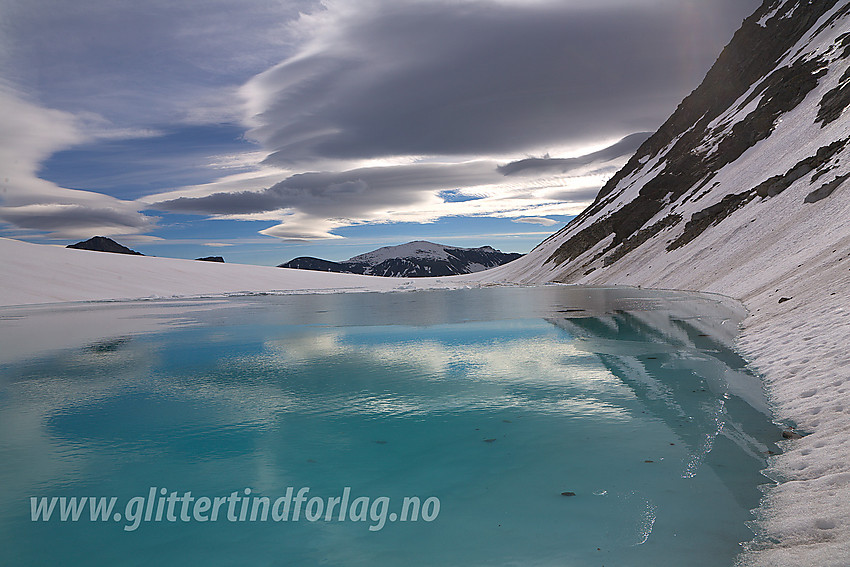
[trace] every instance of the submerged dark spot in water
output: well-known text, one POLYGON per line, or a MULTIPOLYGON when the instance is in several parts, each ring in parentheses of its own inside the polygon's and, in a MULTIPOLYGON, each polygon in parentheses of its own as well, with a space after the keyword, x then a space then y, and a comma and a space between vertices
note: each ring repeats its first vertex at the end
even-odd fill
POLYGON ((490 438, 488 439, 484 439, 484 442, 488 443, 492 443, 496 441, 498 439, 494 438, 490 438))
POLYGON ((115 352, 127 344, 132 340, 128 337, 122 337, 114 339, 98 342, 90 345, 86 348, 91 352, 102 353, 115 352))
POLYGON ((571 496, 576 496, 576 492, 566 491, 561 493, 562 496, 573 497, 571 496))

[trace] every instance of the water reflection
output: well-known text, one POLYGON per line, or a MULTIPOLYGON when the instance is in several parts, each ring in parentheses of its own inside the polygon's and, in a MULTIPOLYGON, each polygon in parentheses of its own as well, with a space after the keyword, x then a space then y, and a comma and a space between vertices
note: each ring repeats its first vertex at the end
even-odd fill
MULTIPOLYGON (((115 526, 34 525, 26 521, 26 496, 65 493, 136 495, 152 484, 223 494, 248 486, 274 494, 293 484, 334 491, 352 481, 373 494, 411 490, 440 495, 450 508, 439 523, 371 539, 349 526, 254 527, 240 535, 258 555, 285 552, 287 563, 399 564, 528 564, 586 563, 603 546, 611 563, 660 564, 718 565, 717 557, 733 557, 747 511, 757 503, 758 472, 779 433, 771 423, 759 382, 732 348, 740 310, 717 298, 640 290, 551 286, 386 294, 294 296, 28 309, 17 308, 0 334, 0 344, 16 346, 27 336, 41 348, 3 348, 0 389, 0 503, 1 560, 16 552, 36 563, 57 558, 32 543, 49 535, 57 551, 73 544, 89 552, 106 541, 116 556, 162 557, 155 549, 179 539, 193 542, 189 549, 210 564, 225 564, 235 549, 215 547, 231 538, 234 527, 183 525, 170 533, 153 527, 135 540, 117 539, 115 526), (693 547, 720 548, 725 552, 693 558, 693 547), (40 328, 74 329, 80 333, 38 332, 40 328), (688 497, 703 507, 697 514, 687 509, 688 497), (701 543, 678 535, 703 533, 701 543), (568 489, 580 495, 573 500, 559 496, 568 489)), ((179 564, 187 558, 177 554, 164 564, 179 564)))
POLYGON ((770 413, 760 379, 748 370, 746 363, 730 346, 727 333, 711 333, 718 327, 724 330, 739 321, 732 313, 724 313, 723 309, 706 312, 694 308, 693 304, 677 304, 674 310, 656 308, 649 311, 626 311, 615 307, 609 313, 593 317, 553 318, 547 319, 576 338, 576 347, 596 354, 608 370, 630 388, 653 414, 675 431, 688 448, 690 455, 682 470, 682 477, 693 477, 715 447, 718 436, 731 443, 721 450, 741 452, 741 458, 721 458, 708 461, 710 467, 724 467, 722 471, 715 470, 719 477, 729 480, 728 487, 743 505, 752 505, 752 486, 741 484, 738 476, 726 474, 730 463, 754 461, 759 469, 766 467, 766 457, 777 449, 774 443, 779 437, 777 428, 770 420, 770 413))

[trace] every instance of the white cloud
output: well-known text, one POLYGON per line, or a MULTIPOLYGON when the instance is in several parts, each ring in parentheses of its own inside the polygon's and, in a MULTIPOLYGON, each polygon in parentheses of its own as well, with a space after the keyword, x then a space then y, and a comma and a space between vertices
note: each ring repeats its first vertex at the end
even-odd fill
POLYGON ((507 218, 535 218, 547 215, 576 215, 591 201, 605 181, 629 156, 623 155, 602 164, 611 166, 605 176, 581 163, 575 172, 568 170, 558 175, 512 177, 499 173, 498 162, 485 160, 442 163, 434 161, 352 169, 345 171, 288 175, 281 181, 277 181, 282 170, 264 166, 252 172, 229 176, 217 182, 144 198, 145 206, 157 210, 211 215, 211 218, 250 221, 273 221, 281 223, 261 232, 265 235, 300 240, 339 238, 332 231, 337 228, 362 224, 395 223, 429 223, 445 217, 484 216, 507 218))
POLYGON ((103 194, 64 188, 38 177, 38 171, 42 162, 54 152, 74 146, 90 138, 83 130, 77 117, 67 112, 43 108, 21 99, 16 93, 0 89, 0 159, 1 183, 0 188, 0 219, 19 228, 36 231, 48 231, 54 237, 129 234, 151 230, 155 225, 155 219, 141 214, 135 204, 103 194))
POLYGON ((550 226, 554 225, 558 223, 556 220, 543 217, 523 217, 512 220, 514 221, 512 222, 521 223, 536 224, 544 226, 550 226))
POLYGON ((305 240, 318 240, 341 239, 341 236, 331 233, 333 229, 350 224, 348 223, 313 217, 297 213, 284 215, 281 223, 259 232, 261 234, 278 238, 284 240, 298 241, 305 240))

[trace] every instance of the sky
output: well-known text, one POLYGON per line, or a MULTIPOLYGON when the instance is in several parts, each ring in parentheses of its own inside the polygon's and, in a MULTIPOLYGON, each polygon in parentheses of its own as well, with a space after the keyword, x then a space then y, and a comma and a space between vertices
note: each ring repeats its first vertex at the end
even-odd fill
POLYGON ((219 0, 175 2, 171 0, 0 0, 0 236, 40 243, 69 244, 100 234, 149 255, 190 258, 221 254, 228 262, 275 265, 303 255, 340 260, 380 247, 419 239, 467 248, 488 245, 510 252, 527 252, 588 205, 601 187, 699 82, 742 21, 761 3, 756 0, 219 0))

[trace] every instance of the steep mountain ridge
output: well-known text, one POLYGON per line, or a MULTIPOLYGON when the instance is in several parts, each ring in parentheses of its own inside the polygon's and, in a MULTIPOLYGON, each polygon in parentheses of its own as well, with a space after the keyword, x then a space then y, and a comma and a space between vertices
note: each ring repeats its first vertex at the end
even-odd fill
POLYGON ((716 292, 742 300, 751 313, 743 325, 738 348, 763 375, 778 419, 788 420, 808 435, 786 443, 784 454, 770 459, 766 475, 776 481, 756 514, 756 539, 748 545, 740 565, 850 566, 850 400, 850 313, 845 302, 850 290, 850 83, 850 0, 766 0, 738 31, 701 84, 605 186, 588 209, 517 262, 477 275, 478 282, 557 282, 602 285, 619 284, 716 292))
POLYGON ((686 245, 710 229, 725 224, 729 216, 765 215, 766 208, 785 209, 784 200, 776 198, 790 188, 806 192, 788 206, 801 205, 793 215, 808 219, 819 212, 803 206, 820 203, 840 192, 850 170, 846 157, 850 130, 841 114, 850 102, 850 38, 847 1, 827 0, 817 2, 768 0, 740 29, 701 84, 600 192, 594 203, 573 221, 513 266, 507 280, 580 282, 602 281, 612 275, 633 277, 637 256, 659 257, 654 266, 690 256, 695 251, 686 245), (683 254, 668 254, 684 247, 683 254))

